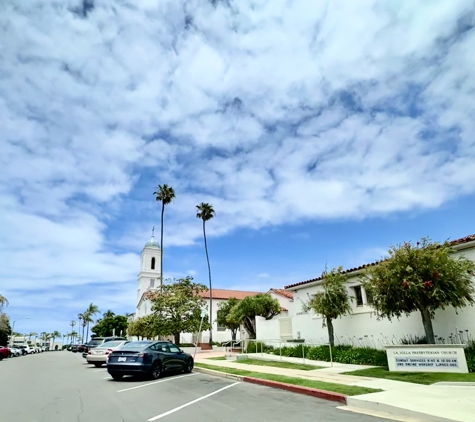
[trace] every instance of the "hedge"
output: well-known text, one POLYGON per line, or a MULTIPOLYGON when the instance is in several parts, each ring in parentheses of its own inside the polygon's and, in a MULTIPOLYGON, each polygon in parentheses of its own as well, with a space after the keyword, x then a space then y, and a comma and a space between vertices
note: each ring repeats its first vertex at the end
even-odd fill
MULTIPOLYGON (((388 367, 386 351, 372 348, 356 347, 349 345, 337 345, 332 348, 332 355, 333 361, 345 364, 366 365, 388 367)), ((263 343, 259 342, 252 342, 247 346, 246 353, 259 353, 261 352, 273 354, 279 356, 302 358, 304 355, 306 359, 312 360, 330 362, 330 352, 328 346, 307 346, 300 344, 294 347, 290 346, 284 346, 280 348, 274 348, 263 343)), ((466 358, 469 372, 475 372, 475 341, 469 341, 465 351, 466 358)))

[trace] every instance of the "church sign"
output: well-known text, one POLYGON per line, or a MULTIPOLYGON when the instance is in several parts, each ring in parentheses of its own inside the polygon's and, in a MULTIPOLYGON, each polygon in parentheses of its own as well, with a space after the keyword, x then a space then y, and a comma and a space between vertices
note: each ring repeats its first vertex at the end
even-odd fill
POLYGON ((390 371, 401 372, 437 372, 460 373, 469 373, 464 350, 466 346, 462 344, 437 344, 435 345, 405 345, 385 346, 387 354, 388 365, 390 371))

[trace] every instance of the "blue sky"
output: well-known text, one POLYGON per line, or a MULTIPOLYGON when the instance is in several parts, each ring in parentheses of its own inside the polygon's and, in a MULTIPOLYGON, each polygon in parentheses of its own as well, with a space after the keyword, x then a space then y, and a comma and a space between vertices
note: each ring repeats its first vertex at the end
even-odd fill
POLYGON ((199 283, 207 280, 200 221, 195 218, 195 205, 203 201, 213 204, 217 217, 208 224, 210 256, 215 287, 264 291, 318 276, 325 266, 355 266, 380 258, 390 245, 428 235, 436 240, 453 239, 474 233, 475 177, 475 76, 475 13, 472 0, 383 2, 374 0, 313 2, 308 0, 172 1, 55 0, 20 2, 5 0, 0 29, 3 48, 0 58, 0 290, 10 301, 7 311, 13 319, 29 317, 16 325, 18 331, 68 331, 68 323, 91 302, 117 313, 133 312, 140 250, 148 239, 152 225, 159 227, 159 209, 152 194, 158 184, 173 185, 177 198, 166 210, 164 277, 194 276, 199 283))

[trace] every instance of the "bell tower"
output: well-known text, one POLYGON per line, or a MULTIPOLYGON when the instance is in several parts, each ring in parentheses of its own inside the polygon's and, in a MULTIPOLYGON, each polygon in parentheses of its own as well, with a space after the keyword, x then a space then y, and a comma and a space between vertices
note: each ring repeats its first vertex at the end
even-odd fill
POLYGON ((149 241, 145 245, 141 253, 140 271, 138 275, 137 298, 137 306, 144 292, 151 290, 154 290, 160 287, 161 278, 160 269, 160 246, 154 236, 154 228, 152 228, 152 235, 149 241))

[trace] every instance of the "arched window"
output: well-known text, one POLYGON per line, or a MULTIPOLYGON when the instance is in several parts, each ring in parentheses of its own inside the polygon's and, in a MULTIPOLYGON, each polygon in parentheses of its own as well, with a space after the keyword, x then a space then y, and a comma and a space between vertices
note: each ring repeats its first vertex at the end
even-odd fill
POLYGON ((155 257, 152 257, 151 262, 151 269, 154 270, 155 268, 155 261, 156 261, 155 257))

